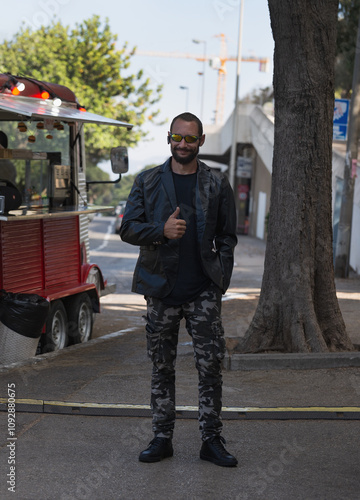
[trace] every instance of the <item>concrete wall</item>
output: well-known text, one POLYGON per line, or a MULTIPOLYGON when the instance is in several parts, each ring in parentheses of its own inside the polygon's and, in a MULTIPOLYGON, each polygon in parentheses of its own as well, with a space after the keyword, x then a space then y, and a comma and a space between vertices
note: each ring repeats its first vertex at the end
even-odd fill
POLYGON ((266 115, 259 106, 254 106, 249 115, 249 121, 251 132, 251 141, 258 155, 270 174, 272 171, 272 165, 274 141, 274 126, 273 117, 266 115))
POLYGON ((350 253, 350 266, 355 270, 357 274, 360 274, 360 167, 358 166, 356 170, 356 175, 354 193, 353 217, 352 224, 351 244, 350 253))
MULTIPOLYGON (((352 269, 354 269, 357 274, 360 274, 360 167, 358 166, 356 170, 356 174, 354 190, 353 210, 353 214, 351 235, 350 258, 350 265, 352 269)), ((344 175, 346 145, 344 142, 342 145, 336 144, 333 149, 332 166, 333 173, 332 178, 332 188, 333 196, 332 200, 333 212, 336 196, 335 196, 337 180, 339 179, 343 179, 344 175)))
POLYGON ((266 224, 265 219, 270 209, 271 179, 271 174, 259 155, 256 156, 251 187, 250 202, 250 216, 249 235, 258 237, 260 239, 266 239, 266 224), (265 206, 263 205, 265 201, 265 206))
MULTIPOLYGON (((206 139, 205 143, 201 149, 201 153, 222 155, 231 148, 232 140, 233 116, 231 115, 225 124, 221 126, 215 125, 204 125, 204 131, 206 135, 206 139)), ((252 130, 249 121, 249 116, 256 106, 249 104, 239 106, 238 121, 238 134, 237 143, 252 143, 252 130)))

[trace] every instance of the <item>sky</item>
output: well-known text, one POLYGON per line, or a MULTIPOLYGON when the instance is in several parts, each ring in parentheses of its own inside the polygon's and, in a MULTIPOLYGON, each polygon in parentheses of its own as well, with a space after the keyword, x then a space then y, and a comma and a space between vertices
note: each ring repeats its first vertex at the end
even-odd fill
MULTIPOLYGON (((184 58, 179 55, 188 54, 202 57, 205 49, 206 57, 219 58, 221 46, 221 33, 226 41, 227 57, 237 57, 239 33, 240 5, 243 1, 243 23, 241 33, 241 55, 245 57, 270 58, 269 72, 260 72, 258 62, 242 62, 240 67, 239 86, 239 98, 243 97, 253 90, 270 86, 272 82, 274 44, 271 31, 267 0, 183 0, 179 3, 162 0, 101 0, 28 0, 17 2, 19 8, 3 9, 0 33, 0 40, 11 39, 23 23, 36 30, 42 25, 49 25, 55 16, 64 25, 72 27, 95 14, 103 20, 107 17, 112 34, 117 34, 119 49, 127 41, 129 48, 137 47, 138 51, 151 51, 154 56, 136 55, 131 58, 130 72, 135 73, 142 68, 153 89, 159 84, 163 85, 162 98, 156 107, 160 109, 159 120, 167 122, 159 127, 147 122, 143 127, 148 133, 147 140, 139 143, 137 147, 129 150, 130 173, 134 173, 147 165, 162 163, 170 155, 166 137, 172 118, 183 111, 190 111, 202 119, 206 134, 206 125, 214 123, 217 91, 218 72, 209 65, 192 58, 184 58), (175 53, 177 57, 161 57, 158 53, 175 53), (201 40, 199 44, 194 44, 193 39, 201 40)), ((237 69, 237 61, 227 61, 224 115, 224 122, 229 117, 234 106, 237 69)), ((109 172, 109 166, 105 164, 104 169, 109 172)))

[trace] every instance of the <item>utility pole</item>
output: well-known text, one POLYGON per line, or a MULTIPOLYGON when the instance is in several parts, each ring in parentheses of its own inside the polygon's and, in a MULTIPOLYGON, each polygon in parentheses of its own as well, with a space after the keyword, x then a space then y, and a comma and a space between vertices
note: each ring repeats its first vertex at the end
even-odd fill
POLYGON ((189 95, 189 87, 185 86, 180 86, 180 89, 185 90, 186 90, 186 100, 185 111, 188 111, 189 95))
POLYGON ((237 66, 236 86, 235 93, 235 98, 233 120, 233 129, 231 151, 230 163, 229 168, 229 182, 232 188, 235 189, 235 173, 237 157, 237 146, 238 124, 238 115, 239 87, 240 75, 241 61, 242 39, 242 32, 243 14, 244 0, 241 0, 240 11, 239 24, 238 43, 237 66))
POLYGON ((354 187, 355 181, 353 163, 357 164, 360 129, 359 127, 360 107, 360 16, 359 18, 354 67, 349 119, 349 127, 344 172, 344 179, 338 232, 336 244, 335 257, 335 276, 339 278, 347 278, 349 275, 349 269, 352 219, 353 209, 354 187))
POLYGON ((203 118, 203 115, 204 102, 205 90, 205 80, 206 60, 206 45, 207 47, 206 41, 203 40, 193 39, 193 43, 200 44, 204 44, 203 59, 203 63, 202 82, 202 86, 201 107, 200 118, 203 123, 204 116, 203 118))

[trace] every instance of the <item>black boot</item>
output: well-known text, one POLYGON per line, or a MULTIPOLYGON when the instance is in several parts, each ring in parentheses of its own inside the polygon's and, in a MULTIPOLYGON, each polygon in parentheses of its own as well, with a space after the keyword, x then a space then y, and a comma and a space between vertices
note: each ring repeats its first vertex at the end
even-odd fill
POLYGON ((139 461, 151 463, 160 461, 165 458, 174 456, 173 455, 172 439, 168 438, 155 437, 149 444, 148 448, 141 452, 139 456, 139 461))
POLYGON ((224 446, 226 440, 221 436, 214 436, 203 442, 202 447, 200 453, 200 458, 211 462, 215 464, 221 466, 230 467, 234 467, 239 463, 235 457, 228 453, 224 446))

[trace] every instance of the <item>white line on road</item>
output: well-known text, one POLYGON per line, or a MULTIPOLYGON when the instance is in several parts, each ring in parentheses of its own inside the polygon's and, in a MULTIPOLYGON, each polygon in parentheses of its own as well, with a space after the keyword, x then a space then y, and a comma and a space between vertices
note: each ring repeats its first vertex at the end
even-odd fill
POLYGON ((115 332, 108 334, 105 335, 101 337, 97 337, 100 339, 106 339, 118 337, 126 334, 127 333, 134 331, 138 329, 137 327, 132 327, 130 328, 129 328, 115 332))
POLYGON ((113 228, 115 221, 116 220, 112 220, 108 226, 106 234, 105 234, 103 243, 98 247, 92 250, 92 252, 100 251, 104 249, 108 244, 109 239, 113 232, 113 228))

